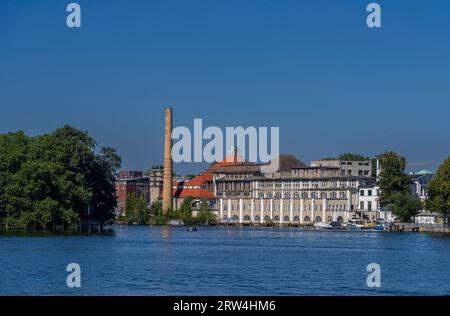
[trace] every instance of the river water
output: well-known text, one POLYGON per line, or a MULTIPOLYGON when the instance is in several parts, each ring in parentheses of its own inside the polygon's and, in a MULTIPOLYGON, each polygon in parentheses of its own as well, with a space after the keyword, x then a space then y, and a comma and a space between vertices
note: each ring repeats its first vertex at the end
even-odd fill
POLYGON ((198 232, 187 232, 185 228, 132 226, 128 227, 115 227, 115 232, 110 236, 65 236, 43 235, 24 236, 0 235, 0 295, 7 295, 450 295, 450 236, 416 233, 404 233, 349 231, 303 231, 297 228, 272 228, 200 227, 198 232), (81 288, 68 288, 66 266, 71 263, 78 263, 81 268, 81 288), (381 266, 381 288, 369 288, 366 281, 369 274, 366 266, 375 262, 381 266))

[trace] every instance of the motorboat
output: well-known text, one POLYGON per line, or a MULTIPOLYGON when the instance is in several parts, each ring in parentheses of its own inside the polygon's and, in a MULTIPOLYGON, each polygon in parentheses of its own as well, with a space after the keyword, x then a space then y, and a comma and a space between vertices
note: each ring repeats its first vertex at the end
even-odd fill
POLYGON ((182 220, 178 220, 172 219, 173 220, 169 220, 169 223, 168 221, 167 225, 172 226, 184 226, 184 222, 182 220))
POLYGON ((319 229, 328 229, 332 228, 331 225, 327 224, 328 223, 318 222, 320 223, 315 223, 313 224, 314 228, 319 229))
POLYGON ((197 227, 195 226, 191 226, 193 227, 190 227, 186 230, 189 232, 196 232, 197 231, 197 227))
POLYGON ((352 230, 360 230, 364 229, 364 226, 361 220, 349 220, 349 222, 346 228, 352 230))
POLYGON ((330 228, 340 230, 344 229, 344 227, 339 221, 335 221, 329 224, 330 226, 330 228))

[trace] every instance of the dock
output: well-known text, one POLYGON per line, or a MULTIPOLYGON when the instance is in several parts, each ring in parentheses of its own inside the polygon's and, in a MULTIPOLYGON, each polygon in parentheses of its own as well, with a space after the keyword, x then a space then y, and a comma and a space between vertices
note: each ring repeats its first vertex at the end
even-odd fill
POLYGON ((413 232, 419 232, 419 231, 420 228, 418 224, 414 223, 395 223, 391 225, 390 224, 389 231, 398 232, 408 232, 406 231, 413 232))

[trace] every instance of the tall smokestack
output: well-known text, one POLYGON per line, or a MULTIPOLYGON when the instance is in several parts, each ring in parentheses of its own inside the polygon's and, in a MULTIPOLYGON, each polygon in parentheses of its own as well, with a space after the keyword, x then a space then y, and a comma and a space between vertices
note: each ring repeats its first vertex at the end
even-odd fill
POLYGON ((172 141, 171 137, 172 129, 172 108, 168 107, 165 110, 165 127, 164 160, 164 164, 163 187, 163 212, 166 213, 169 209, 172 210, 173 208, 173 178, 172 180, 173 174, 172 149, 172 141))

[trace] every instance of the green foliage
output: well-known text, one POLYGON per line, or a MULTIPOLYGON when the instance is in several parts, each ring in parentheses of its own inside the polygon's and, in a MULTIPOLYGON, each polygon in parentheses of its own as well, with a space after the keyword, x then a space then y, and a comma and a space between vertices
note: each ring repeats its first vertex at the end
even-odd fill
POLYGON ((370 160, 370 158, 356 153, 341 153, 337 158, 335 157, 326 157, 321 159, 322 161, 329 160, 334 160, 353 161, 361 161, 370 160))
POLYGON ((410 190, 409 185, 410 181, 410 177, 405 174, 406 160, 404 157, 400 156, 394 152, 386 152, 379 158, 380 160, 382 171, 378 183, 380 190, 380 205, 384 207, 395 203, 396 193, 404 194, 404 195, 408 194, 410 190))
POLYGON ((337 160, 337 158, 335 157, 326 157, 319 159, 323 161, 333 160, 337 160))
POLYGON ((41 230, 51 229, 55 230, 76 229, 80 219, 85 218, 85 213, 88 205, 92 207, 91 219, 103 222, 112 218, 116 201, 115 196, 115 172, 120 165, 120 158, 112 148, 102 148, 99 154, 94 153, 96 142, 86 133, 69 126, 65 126, 51 133, 34 137, 28 137, 23 132, 19 132, 0 135, 0 229, 11 230, 22 230, 26 229, 41 230))
POLYGON ((417 215, 419 211, 423 208, 422 202, 417 198, 410 195, 399 192, 394 192, 391 197, 393 202, 388 206, 395 215, 400 218, 405 222, 409 222, 413 216, 417 215))
POLYGON ((370 158, 359 154, 353 153, 342 153, 338 158, 338 160, 351 161, 363 161, 370 160, 370 158))
POLYGON ((150 224, 150 211, 148 210, 146 202, 143 196, 137 196, 134 194, 129 194, 126 199, 125 209, 127 221, 130 223, 139 225, 150 224))
POLYGON ((154 201, 151 206, 150 223, 154 225, 166 225, 169 219, 169 217, 163 214, 162 206, 161 202, 157 201, 154 201))
POLYGON ((408 222, 414 216, 423 208, 422 202, 418 198, 411 196, 409 184, 411 180, 409 176, 405 174, 406 163, 406 159, 394 152, 386 152, 380 157, 379 157, 382 170, 378 182, 380 189, 380 205, 383 207, 388 207, 393 213, 404 221, 408 222))
POLYGON ((183 202, 178 210, 173 213, 173 215, 172 219, 176 219, 180 220, 185 221, 191 218, 192 216, 192 211, 191 206, 193 199, 192 197, 188 197, 184 199, 183 202))
POLYGON ((203 224, 208 224, 212 222, 216 222, 217 221, 217 217, 214 213, 209 210, 208 205, 206 202, 202 202, 204 203, 201 203, 200 208, 198 212, 198 221, 203 224))
POLYGON ((438 169, 435 176, 428 186, 428 190, 429 198, 426 202, 426 209, 433 212, 450 215, 450 155, 438 169))

